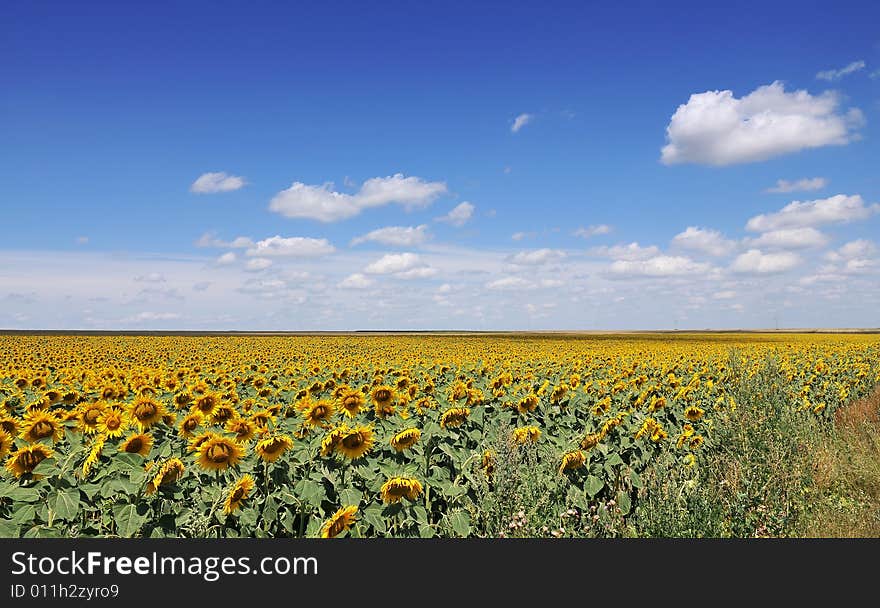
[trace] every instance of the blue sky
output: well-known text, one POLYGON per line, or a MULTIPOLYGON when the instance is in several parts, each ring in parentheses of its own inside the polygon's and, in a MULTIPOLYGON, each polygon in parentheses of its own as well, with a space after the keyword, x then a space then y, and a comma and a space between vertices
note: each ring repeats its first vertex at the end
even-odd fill
POLYGON ((31 3, 4 6, 0 15, 0 209, 0 327, 111 329, 622 329, 879 326, 880 262, 877 236, 880 232, 880 7, 870 2, 760 2, 724 6, 707 3, 380 3, 328 2, 313 6, 261 2, 31 3))

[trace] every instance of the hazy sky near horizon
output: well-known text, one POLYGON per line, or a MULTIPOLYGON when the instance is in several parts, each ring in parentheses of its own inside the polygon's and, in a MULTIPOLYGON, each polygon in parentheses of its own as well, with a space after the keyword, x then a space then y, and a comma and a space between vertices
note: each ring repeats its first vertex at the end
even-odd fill
POLYGON ((401 3, 161 2, 33 2, 3 4, 0 15, 0 329, 352 330, 357 329, 646 329, 880 326, 880 5, 875 2, 747 2, 728 5, 700 2, 483 2, 401 3))

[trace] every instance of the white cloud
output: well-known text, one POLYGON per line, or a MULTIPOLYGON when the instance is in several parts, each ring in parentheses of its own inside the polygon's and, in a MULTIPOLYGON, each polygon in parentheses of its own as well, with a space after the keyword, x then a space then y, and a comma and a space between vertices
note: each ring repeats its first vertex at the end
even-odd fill
POLYGON ((200 194, 233 191, 241 188, 247 183, 243 177, 229 175, 224 172, 209 172, 203 174, 194 181, 190 188, 191 192, 200 194))
POLYGON ((388 274, 405 271, 418 266, 421 264, 421 259, 417 254, 411 253, 402 253, 400 254, 386 254, 378 260, 368 265, 364 270, 367 274, 388 274))
POLYGON ((659 253, 659 249, 655 246, 642 247, 636 241, 627 245, 603 246, 590 249, 589 253, 595 256, 608 258, 618 260, 638 260, 650 258, 655 256, 659 253))
POLYGON ((769 253, 764 253, 757 249, 750 249, 750 250, 738 256, 731 265, 731 270, 736 273, 755 274, 772 274, 784 272, 793 268, 801 263, 801 258, 795 254, 789 252, 769 253))
POLYGON ((641 260, 618 260, 612 263, 610 271, 613 275, 630 276, 662 277, 691 275, 708 273, 712 268, 709 264, 695 262, 688 257, 661 255, 641 260))
POLYGON ((209 248, 245 248, 254 246, 253 240, 248 237, 240 236, 228 242, 218 238, 215 232, 205 232, 195 243, 196 247, 209 248))
POLYGON ((880 69, 876 69, 878 70, 875 70, 869 74, 869 78, 874 79, 880 78, 880 69))
POLYGON ((545 248, 537 250, 522 251, 508 257, 508 261, 517 265, 540 265, 560 261, 566 257, 566 253, 561 250, 545 248))
POLYGON ((672 239, 672 245, 682 249, 698 251, 713 256, 720 257, 728 255, 736 249, 736 242, 725 238, 719 231, 691 226, 684 231, 678 234, 672 239))
POLYGON ((277 235, 260 241, 255 244, 253 248, 247 250, 245 255, 252 256, 295 257, 318 257, 328 255, 334 252, 335 248, 325 239, 319 239, 304 237, 282 237, 277 235))
POLYGON ((723 290, 725 291, 720 291, 713 294, 712 297, 713 299, 720 300, 732 299, 736 297, 736 292, 731 290, 723 290))
POLYGON ((265 258, 254 258, 247 261, 245 266, 245 270, 253 272, 264 270, 268 268, 273 264, 272 260, 265 258))
POLYGON ((533 120, 534 116, 528 113, 522 113, 515 118, 511 127, 511 131, 514 133, 518 132, 521 129, 527 124, 533 120))
POLYGON ((165 276, 160 273, 154 272, 144 275, 139 275, 134 277, 135 282, 139 282, 156 283, 165 282, 166 280, 165 276))
POLYGON ((343 289, 366 289, 375 284, 375 281, 361 273, 354 273, 342 280, 337 286, 343 289))
POLYGON ((393 274, 394 277, 402 279, 415 279, 428 278, 437 274, 437 269, 426 266, 422 266, 403 271, 397 272, 393 274))
POLYGON ((799 191, 813 191, 825 188, 830 181, 825 178, 819 176, 814 178, 805 178, 794 181, 790 181, 782 179, 777 180, 776 185, 765 190, 765 192, 772 193, 787 193, 799 191))
POLYGON ((332 190, 333 184, 329 183, 318 186, 295 182, 289 188, 278 193, 270 202, 269 209, 289 218, 302 218, 313 219, 324 222, 332 222, 347 219, 355 216, 365 209, 395 203, 409 209, 429 206, 439 196, 448 191, 444 182, 427 182, 418 177, 406 177, 399 173, 391 176, 371 178, 365 181, 357 193, 348 194, 332 190))
POLYGON ((469 202, 466 201, 461 203, 454 208, 446 215, 436 218, 436 221, 445 222, 457 227, 464 225, 472 216, 475 208, 475 206, 469 202))
POLYGON ((499 279, 486 283, 485 288, 492 290, 499 290, 503 291, 512 290, 534 289, 536 286, 532 282, 520 277, 504 277, 499 279))
POLYGON ((374 230, 362 236, 354 238, 351 242, 352 246, 367 242, 376 242, 391 246, 410 247, 422 244, 429 238, 427 231, 428 226, 425 224, 414 227, 392 226, 374 230))
POLYGON ((864 60, 859 60, 853 62, 842 68, 821 71, 816 74, 816 78, 821 80, 832 81, 837 80, 847 75, 863 69, 867 66, 864 60))
POLYGON ((80 236, 76 238, 76 244, 80 245, 84 245, 89 243, 89 237, 85 236, 80 236))
POLYGON ((767 214, 761 214, 748 220, 746 229, 760 232, 787 228, 817 226, 822 224, 843 223, 866 219, 873 214, 880 212, 880 203, 866 206, 860 195, 847 196, 842 194, 823 199, 808 201, 793 201, 778 212, 767 214))
POLYGON ((146 311, 123 320, 129 322, 145 322, 167 320, 175 320, 181 318, 181 315, 177 313, 165 312, 156 312, 146 311))
POLYGON ((517 232, 512 235, 511 234, 511 239, 515 241, 519 241, 522 240, 528 236, 529 236, 529 233, 523 232, 517 232))
POLYGON ((826 258, 831 261, 836 262, 859 258, 864 258, 873 255, 877 250, 876 245, 871 241, 864 239, 859 239, 845 244, 836 250, 827 253, 826 258))
POLYGON ((216 263, 220 265, 228 265, 233 264, 237 259, 237 255, 233 252, 228 252, 223 254, 217 258, 216 263))
POLYGON ((783 84, 777 81, 769 85, 762 86, 744 97, 737 99, 730 90, 705 92, 691 95, 687 103, 679 106, 667 127, 667 144, 662 148, 661 160, 664 164, 695 163, 719 166, 758 161, 806 149, 830 145, 844 145, 856 139, 857 135, 851 132, 861 126, 864 120, 860 111, 854 108, 845 114, 836 113, 840 102, 837 94, 829 91, 814 97, 804 90, 785 92, 783 84))
POLYGON ((612 229, 608 224, 600 224, 598 225, 591 225, 586 228, 578 228, 573 234, 573 236, 577 236, 585 238, 589 238, 593 236, 602 235, 610 233, 612 229))
POLYGON ((768 231, 753 239, 746 239, 747 246, 754 248, 789 249, 801 249, 825 246, 828 242, 828 238, 822 233, 814 228, 807 227, 803 228, 791 228, 768 231))

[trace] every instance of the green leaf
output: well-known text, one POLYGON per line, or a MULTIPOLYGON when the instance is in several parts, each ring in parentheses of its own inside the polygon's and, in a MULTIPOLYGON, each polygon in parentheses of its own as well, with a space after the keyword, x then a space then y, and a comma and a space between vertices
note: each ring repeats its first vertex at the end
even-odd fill
POLYGON ((39 491, 33 488, 13 487, 7 492, 6 492, 4 497, 10 498, 14 502, 30 503, 39 501, 41 497, 39 491))
POLYGON ((311 506, 319 508, 325 496, 324 488, 321 484, 311 480, 305 480, 303 483, 303 487, 301 496, 302 500, 311 506))
POLYGON ((361 491, 350 488, 344 490, 339 493, 339 497, 341 506, 358 506, 363 497, 363 493, 361 491))
POLYGON ((144 458, 138 454, 125 452, 122 452, 114 456, 113 461, 114 464, 125 465, 125 467, 143 467, 144 458))
MULTIPOLYGON (((118 534, 123 537, 131 537, 135 535, 146 520, 146 516, 139 512, 138 506, 131 504, 124 504, 113 508, 118 534)), ((146 505, 142 503, 141 507, 146 511, 146 505)))
POLYGON ((80 500, 80 493, 78 489, 70 489, 66 490, 61 490, 50 496, 49 502, 54 512, 58 518, 69 521, 74 519, 79 510, 80 500))
POLYGON ((23 506, 14 511, 10 519, 13 523, 22 524, 31 523, 35 520, 36 514, 36 510, 34 506, 30 504, 23 506))
POLYGON ((379 505, 372 505, 363 511, 364 520, 374 528, 376 533, 381 534, 385 532, 386 528, 385 520, 382 514, 382 507, 379 505))
POLYGON ((51 476, 57 473, 58 471, 57 461, 53 458, 46 458, 37 464, 37 465, 32 472, 35 475, 51 476))
POLYGON ((643 488, 643 483, 641 477, 634 471, 630 471, 629 475, 632 486, 636 488, 643 488))
POLYGON ((469 515, 463 511, 460 510, 449 513, 445 519, 459 537, 467 537, 471 530, 471 524, 469 515))
POLYGON ((17 524, 7 520, 0 520, 0 538, 19 538, 19 530, 20 526, 17 524))
POLYGON ((606 465, 614 466, 623 464, 623 461, 618 453, 614 452, 607 458, 606 465))
POLYGON ((585 488, 586 492, 591 496, 589 497, 595 497, 603 488, 605 484, 603 480, 598 477, 594 475, 590 475, 586 481, 585 488))
POLYGON ((628 515, 631 509, 631 500, 629 494, 620 490, 617 495, 617 503, 623 515, 628 515))
POLYGON ((433 528, 429 525, 424 525, 420 524, 418 528, 419 530, 419 536, 422 538, 433 538, 436 534, 433 528))

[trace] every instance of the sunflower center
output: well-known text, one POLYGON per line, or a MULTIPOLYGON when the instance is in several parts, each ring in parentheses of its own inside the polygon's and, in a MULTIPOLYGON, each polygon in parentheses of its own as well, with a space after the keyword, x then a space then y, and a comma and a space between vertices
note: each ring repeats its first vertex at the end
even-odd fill
POLYGON ((93 408, 86 411, 83 418, 86 423, 90 425, 96 424, 101 413, 100 409, 96 408, 93 408))
POLYGON ((348 449, 355 449, 361 447, 364 443, 364 441, 361 432, 348 435, 342 439, 342 445, 348 449))
POLYGON ((40 421, 35 423, 31 429, 31 435, 35 437, 40 439, 45 438, 51 436, 54 432, 54 426, 50 422, 46 421, 40 421))
POLYGON ((349 396, 344 399, 343 404, 347 409, 355 409, 358 405, 358 401, 357 397, 349 396))
POLYGON ((204 412, 210 411, 214 406, 214 400, 211 396, 207 396, 199 399, 198 404, 199 409, 204 412))
POLYGON ((22 454, 19 462, 26 471, 32 471, 41 461, 45 459, 45 455, 41 452, 27 452, 22 454))
POLYGON ((223 443, 219 443, 211 446, 206 450, 206 455, 207 459, 214 463, 222 463, 227 462, 230 458, 230 450, 229 446, 223 443))
POLYGON ((381 389, 376 392, 375 396, 378 401, 382 402, 390 400, 391 396, 391 392, 386 389, 381 389))
POLYGON ((120 417, 114 416, 110 416, 105 419, 105 425, 107 429, 113 431, 117 430, 120 426, 122 421, 120 417))
POLYGON ((238 502, 242 500, 244 496, 244 488, 239 487, 234 490, 231 499, 234 502, 238 502))
POLYGON ((263 447, 264 452, 269 454, 273 454, 279 451, 283 448, 284 444, 282 440, 275 438, 263 447))
POLYGON ((185 421, 183 426, 185 430, 190 431, 194 430, 198 425, 199 424, 198 420, 193 418, 194 419, 189 419, 185 421))
POLYGON ((134 412, 136 418, 141 421, 147 420, 154 416, 157 412, 157 409, 155 405, 151 403, 140 403, 135 407, 134 412))
POLYGON ((125 447, 125 451, 131 453, 136 453, 140 451, 143 446, 143 442, 142 438, 138 437, 134 437, 127 443, 125 447))

